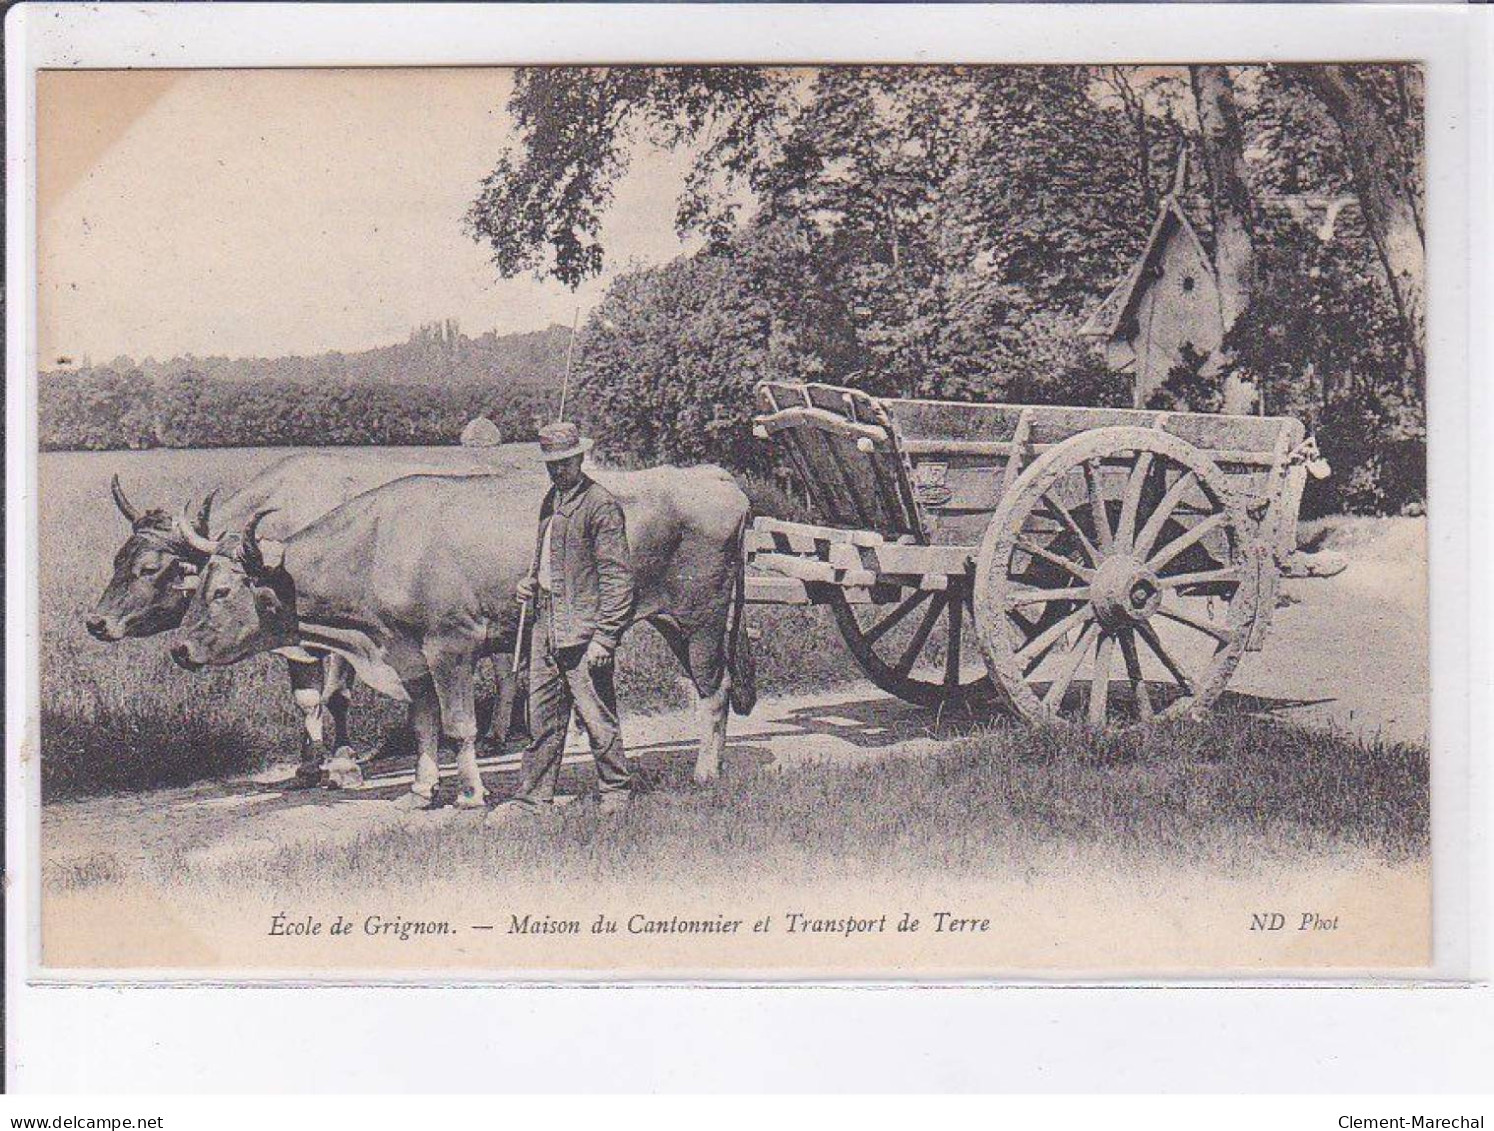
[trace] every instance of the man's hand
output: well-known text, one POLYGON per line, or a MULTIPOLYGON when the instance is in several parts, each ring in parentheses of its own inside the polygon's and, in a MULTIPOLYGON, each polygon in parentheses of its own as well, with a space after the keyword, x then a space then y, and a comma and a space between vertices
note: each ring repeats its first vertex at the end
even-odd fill
POLYGON ((516 593, 519 600, 526 604, 533 600, 538 587, 537 578, 531 574, 520 579, 516 587, 516 593))
POLYGON ((588 645, 584 656, 584 660, 589 669, 595 670, 609 668, 613 662, 613 651, 598 641, 593 639, 588 645))

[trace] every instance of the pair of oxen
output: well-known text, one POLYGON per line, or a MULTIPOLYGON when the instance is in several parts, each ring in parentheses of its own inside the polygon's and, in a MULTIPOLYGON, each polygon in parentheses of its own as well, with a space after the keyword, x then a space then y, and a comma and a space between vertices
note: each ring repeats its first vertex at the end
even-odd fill
MULTIPOLYGON (((486 796, 476 760, 475 665, 482 656, 498 656, 494 730, 503 738, 515 696, 509 662, 520 628, 514 585, 531 567, 542 480, 526 475, 453 474, 449 468, 354 452, 288 455, 221 500, 211 492, 194 513, 136 508, 114 477, 112 499, 132 528, 86 629, 101 641, 179 631, 171 656, 187 670, 231 664, 270 651, 287 659, 294 698, 305 719, 299 779, 321 780, 328 755, 346 746, 350 676, 408 703, 423 780, 433 780, 442 736, 455 746, 463 802, 480 805, 486 796)), ((729 707, 745 715, 755 702, 753 663, 743 623, 743 536, 750 516, 747 500, 728 473, 713 466, 604 473, 596 476, 623 504, 635 575, 634 621, 656 626, 699 693, 700 743, 693 776, 703 783, 719 773, 729 707)))

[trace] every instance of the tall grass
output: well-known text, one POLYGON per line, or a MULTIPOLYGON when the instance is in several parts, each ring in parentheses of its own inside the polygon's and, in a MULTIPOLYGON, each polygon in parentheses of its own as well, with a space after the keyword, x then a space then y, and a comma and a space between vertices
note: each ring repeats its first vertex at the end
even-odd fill
MULTIPOLYGON (((282 661, 262 656, 228 669, 186 673, 167 657, 170 635, 105 645, 87 636, 82 623, 110 576, 112 556, 129 531, 109 497, 108 478, 117 471, 135 505, 174 508, 216 486, 232 487, 286 453, 286 448, 42 454, 40 461, 40 618, 41 748, 44 797, 48 800, 112 790, 148 788, 250 770, 299 757, 301 721, 291 702, 282 661)), ((824 688, 858 676, 828 616, 818 609, 754 609, 749 618, 763 633, 757 649, 760 690, 768 695, 824 688)), ((619 657, 619 694, 626 711, 658 711, 688 706, 695 698, 671 653, 653 630, 640 626, 627 636, 619 657)), ((403 707, 362 688, 354 692, 353 743, 363 749, 380 748, 403 725, 403 707)))
POLYGON ((552 824, 508 825, 496 831, 467 822, 384 824, 338 844, 320 840, 285 845, 270 855, 195 863, 176 857, 169 880, 222 890, 345 891, 370 874, 417 886, 470 881, 476 889, 518 874, 535 881, 631 881, 687 874, 691 883, 771 875, 775 883, 1002 875, 1051 862, 1055 848, 1097 859, 1205 865, 1229 874, 1253 874, 1269 863, 1355 848, 1391 863, 1422 855, 1429 840, 1428 752, 1419 746, 1390 744, 1251 718, 1222 716, 1114 735, 1003 724, 921 757, 891 756, 859 764, 811 763, 778 771, 741 765, 710 790, 690 790, 683 764, 646 769, 630 813, 618 821, 602 821, 590 804, 569 805, 552 824))

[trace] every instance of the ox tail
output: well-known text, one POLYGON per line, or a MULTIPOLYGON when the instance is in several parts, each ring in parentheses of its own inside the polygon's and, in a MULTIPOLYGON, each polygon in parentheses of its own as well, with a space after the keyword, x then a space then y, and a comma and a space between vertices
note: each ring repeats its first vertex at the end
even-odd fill
POLYGON ((755 663, 745 621, 745 548, 746 534, 751 522, 750 505, 744 512, 735 537, 736 562, 727 638, 727 658, 730 677, 730 704, 733 711, 740 715, 748 715, 756 704, 757 696, 755 663))

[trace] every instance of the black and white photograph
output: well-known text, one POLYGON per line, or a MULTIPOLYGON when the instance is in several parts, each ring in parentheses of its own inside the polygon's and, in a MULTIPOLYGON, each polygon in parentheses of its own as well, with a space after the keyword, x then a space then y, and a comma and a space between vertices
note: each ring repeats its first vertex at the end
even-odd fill
POLYGON ((36 428, 40 964, 71 973, 464 976, 960 978, 1414 972, 1433 965, 1428 488, 1426 70, 1419 62, 1187 64, 645 65, 40 71, 36 77, 36 428))

